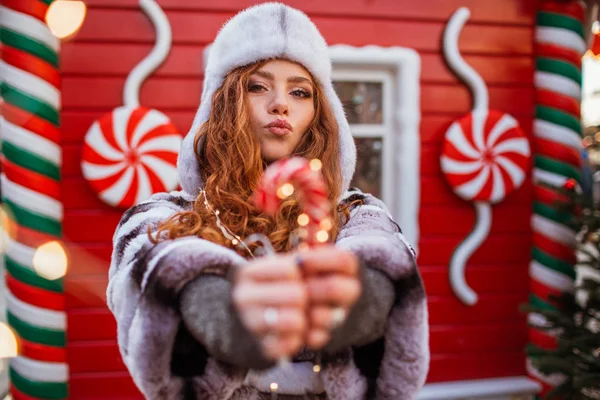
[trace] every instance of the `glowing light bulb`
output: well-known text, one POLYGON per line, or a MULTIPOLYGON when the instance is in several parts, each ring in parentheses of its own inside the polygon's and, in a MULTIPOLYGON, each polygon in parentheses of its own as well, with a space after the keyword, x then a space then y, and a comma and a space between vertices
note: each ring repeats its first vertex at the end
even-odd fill
POLYGON ((309 218, 307 214, 303 213, 299 215, 297 221, 300 226, 304 226, 308 225, 309 221, 309 218))
POLYGON ((86 4, 82 1, 76 0, 55 0, 49 7, 45 17, 46 23, 53 35, 60 39, 66 39, 74 35, 81 27, 85 19, 87 10, 86 4))
POLYGON ((320 222, 320 228, 325 231, 327 231, 331 230, 332 226, 332 223, 330 218, 326 218, 320 222))
POLYGON ((33 258, 33 269, 41 276, 50 280, 55 280, 63 277, 67 271, 68 261, 66 253, 62 245, 57 241, 52 241, 42 245, 36 249, 33 258))
POLYGON ((326 242, 329 238, 329 236, 328 232, 321 230, 317 232, 316 237, 318 242, 322 243, 326 242))
POLYGON ((8 245, 9 238, 15 237, 16 226, 12 217, 11 219, 4 208, 0 208, 0 255, 6 252, 8 245))
POLYGON ((322 167, 322 162, 318 159, 314 159, 309 162, 309 165, 311 169, 311 170, 316 171, 320 170, 322 167))
POLYGON ((18 345, 17 338, 13 331, 9 326, 4 323, 0 322, 0 359, 16 357, 18 354, 18 345))
POLYGON ((314 365, 313 368, 313 372, 318 373, 321 371, 321 366, 319 365, 314 365))
POLYGON ((275 382, 274 382, 270 384, 270 389, 272 392, 276 392, 278 389, 278 384, 275 382))
POLYGON ((281 199, 283 199, 290 196, 294 193, 294 187, 291 183, 286 183, 279 188, 277 192, 277 196, 281 199))

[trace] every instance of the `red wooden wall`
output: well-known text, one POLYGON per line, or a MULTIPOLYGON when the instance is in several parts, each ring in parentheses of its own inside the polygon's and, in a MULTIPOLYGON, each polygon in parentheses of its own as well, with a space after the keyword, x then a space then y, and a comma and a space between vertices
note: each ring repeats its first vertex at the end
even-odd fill
MULTIPOLYGON (((421 54, 422 169, 420 265, 429 295, 432 360, 429 382, 525 374, 523 348, 526 341, 526 324, 516 307, 527 300, 531 237, 529 225, 532 191, 531 182, 494 209, 492 229, 488 240, 471 260, 467 272, 467 280, 480 295, 480 303, 472 308, 464 306, 454 297, 448 284, 447 267, 452 252, 474 226, 474 213, 470 205, 457 199, 445 185, 438 165, 444 131, 452 121, 470 110, 470 96, 466 87, 453 76, 445 65, 440 50, 443 29, 450 15, 459 6, 470 7, 472 15, 460 38, 460 48, 467 61, 482 74, 489 87, 491 107, 513 114, 530 134, 533 114, 533 31, 535 0, 431 0, 418 2, 411 0, 292 0, 286 2, 309 13, 330 44, 401 46, 415 49, 421 54)), ((74 41, 63 45, 61 66, 63 73, 63 191, 65 211, 64 235, 71 244, 71 268, 67 278, 71 394, 73 399, 139 398, 120 359, 116 344, 116 326, 106 307, 104 295, 112 234, 122 212, 101 204, 83 179, 79 168, 83 136, 94 120, 122 103, 122 90, 127 74, 150 50, 154 42, 154 29, 134 0, 87 0, 89 11, 82 30, 74 41)), ((171 23, 173 32, 173 48, 166 62, 142 87, 141 104, 165 112, 182 132, 187 132, 200 98, 202 79, 202 50, 214 38, 220 26, 237 11, 255 2, 249 0, 159 0, 171 23)))

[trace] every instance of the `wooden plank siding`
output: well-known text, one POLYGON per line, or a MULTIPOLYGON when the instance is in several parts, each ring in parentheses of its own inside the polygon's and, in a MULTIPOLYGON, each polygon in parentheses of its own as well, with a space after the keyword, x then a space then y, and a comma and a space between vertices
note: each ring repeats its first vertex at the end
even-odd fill
MULTIPOLYGON (((474 212, 471 205, 457 198, 445 183, 439 167, 439 158, 444 132, 453 121, 470 110, 471 98, 468 90, 447 68, 440 50, 443 30, 450 15, 460 6, 470 7, 472 16, 460 37, 459 47, 467 62, 481 74, 489 87, 491 107, 514 115, 530 136, 533 116, 533 37, 535 1, 513 0, 430 0, 423 2, 408 0, 287 0, 289 4, 307 12, 330 44, 400 46, 417 50, 421 57, 421 170, 422 180, 420 225, 419 262, 429 296, 432 360, 429 382, 521 375, 525 373, 524 348, 527 338, 525 318, 518 310, 519 305, 527 300, 531 234, 529 225, 532 191, 531 181, 493 210, 493 224, 489 238, 472 257, 466 272, 467 281, 481 296, 476 307, 464 307, 453 295, 448 280, 447 266, 454 250, 474 226, 474 212)), ((104 305, 112 235, 122 212, 100 202, 81 176, 80 161, 83 137, 93 121, 122 103, 122 92, 127 74, 151 49, 154 42, 154 29, 139 8, 137 0, 85 0, 89 7, 87 19, 75 40, 64 43, 61 53, 63 107, 62 118, 63 144, 62 188, 65 211, 64 232, 71 258, 71 268, 65 280, 68 312, 71 395, 74 399, 141 399, 128 376, 117 349, 115 321, 104 305)), ((165 10, 173 29, 173 47, 165 63, 143 84, 140 104, 164 111, 182 133, 187 132, 199 101, 202 87, 202 51, 213 39, 222 24, 239 10, 254 3, 250 0, 193 1, 187 0, 158 0, 165 10)))

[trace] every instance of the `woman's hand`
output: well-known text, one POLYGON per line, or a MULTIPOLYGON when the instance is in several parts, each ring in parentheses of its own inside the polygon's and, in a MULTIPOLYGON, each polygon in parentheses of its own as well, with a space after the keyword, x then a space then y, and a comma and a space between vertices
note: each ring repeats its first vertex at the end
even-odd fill
POLYGON ((308 330, 306 338, 306 346, 314 350, 322 349, 329 341, 331 337, 331 331, 342 323, 349 312, 360 296, 362 289, 359 277, 359 263, 357 257, 351 252, 338 249, 332 246, 324 246, 297 254, 297 259, 301 266, 308 295, 308 330))
POLYGON ((277 360, 283 357, 291 357, 297 353, 304 344, 307 327, 307 290, 301 273, 292 255, 259 258, 236 271, 233 288, 233 302, 244 325, 263 345, 265 356, 273 360, 277 360))

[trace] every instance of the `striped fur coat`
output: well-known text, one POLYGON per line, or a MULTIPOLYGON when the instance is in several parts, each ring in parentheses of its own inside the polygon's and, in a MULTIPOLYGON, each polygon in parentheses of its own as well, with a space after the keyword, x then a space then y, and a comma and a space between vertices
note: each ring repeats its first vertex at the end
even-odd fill
MULTIPOLYGON (((125 213, 114 235, 114 250, 110 267, 107 294, 108 304, 117 321, 119 347, 125 363, 138 387, 148 399, 165 400, 187 399, 220 400, 230 399, 241 386, 246 372, 215 360, 205 351, 197 351, 187 355, 188 361, 203 366, 193 378, 193 394, 189 393, 189 383, 175 373, 173 366, 173 351, 182 321, 177 307, 179 293, 186 284, 203 274, 224 274, 223 266, 242 266, 247 261, 232 250, 196 237, 188 237, 152 244, 146 232, 178 211, 191 209, 194 198, 183 192, 157 193, 151 199, 132 208, 125 213)), ((342 204, 361 198, 363 203, 351 209, 351 216, 341 230, 335 245, 355 252, 367 266, 383 272, 394 282, 395 299, 383 337, 363 347, 348 349, 347 355, 323 366, 322 376, 328 399, 358 400, 367 398, 367 392, 376 394, 375 399, 411 400, 415 398, 426 377, 429 361, 427 314, 425 293, 412 250, 380 200, 356 190, 350 190, 343 196, 342 204)))

